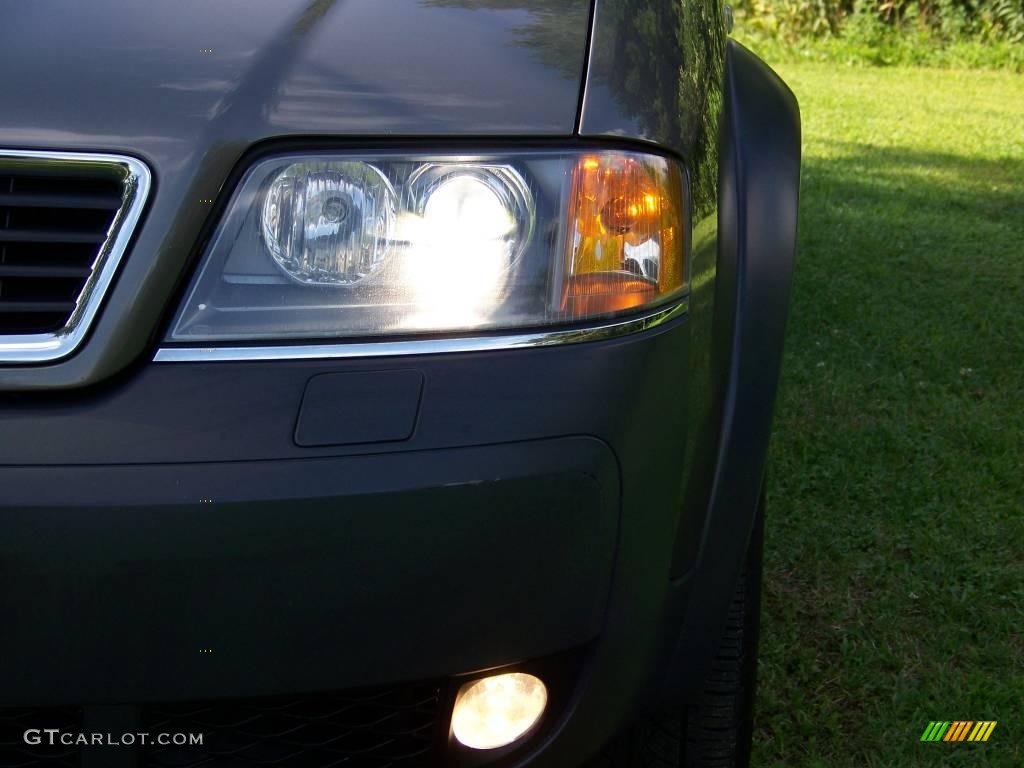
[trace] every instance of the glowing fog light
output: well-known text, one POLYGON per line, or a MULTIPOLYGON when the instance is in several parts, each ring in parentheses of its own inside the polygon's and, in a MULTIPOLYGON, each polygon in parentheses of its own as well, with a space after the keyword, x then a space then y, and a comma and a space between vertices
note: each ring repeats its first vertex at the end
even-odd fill
POLYGON ((525 673, 506 673, 476 680, 463 686, 457 695, 452 718, 453 734, 460 743, 472 749, 494 749, 513 743, 532 729, 541 718, 547 703, 547 688, 539 678, 525 673))

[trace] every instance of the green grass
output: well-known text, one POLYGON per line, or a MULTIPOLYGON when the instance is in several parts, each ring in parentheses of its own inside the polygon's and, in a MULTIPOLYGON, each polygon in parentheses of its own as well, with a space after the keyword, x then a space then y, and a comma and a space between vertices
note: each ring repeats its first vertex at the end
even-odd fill
POLYGON ((853 68, 792 62, 778 68, 800 99, 804 129, 801 229, 785 364, 771 457, 764 618, 754 763, 755 767, 1024 766, 1024 76, 1004 72, 853 68), (930 719, 991 719, 999 722, 988 744, 923 744, 918 741, 930 719))
POLYGON ((791 42, 743 24, 742 19, 737 22, 741 27, 740 39, 764 58, 781 64, 828 63, 844 66, 920 67, 993 69, 1024 72, 1024 44, 1005 41, 990 41, 975 39, 941 40, 938 36, 918 30, 895 31, 878 24, 849 27, 842 36, 803 37, 791 42))

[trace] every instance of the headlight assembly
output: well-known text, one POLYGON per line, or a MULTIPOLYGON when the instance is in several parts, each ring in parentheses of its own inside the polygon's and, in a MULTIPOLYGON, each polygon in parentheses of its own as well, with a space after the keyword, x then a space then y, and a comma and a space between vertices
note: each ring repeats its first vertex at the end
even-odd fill
POLYGON ((488 155, 325 154, 277 157, 260 162, 245 175, 208 247, 199 270, 172 325, 169 341, 188 343, 284 339, 338 339, 421 334, 466 334, 492 330, 569 325, 612 316, 669 301, 686 293, 685 249, 687 233, 684 179, 677 162, 660 156, 624 151, 539 151, 488 155))

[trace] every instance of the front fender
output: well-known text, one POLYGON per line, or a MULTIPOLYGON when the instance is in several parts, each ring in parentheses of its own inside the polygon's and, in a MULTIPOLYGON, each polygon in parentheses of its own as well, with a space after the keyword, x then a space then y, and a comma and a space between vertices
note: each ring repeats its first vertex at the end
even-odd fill
POLYGON ((691 692, 700 684, 721 636, 752 531, 762 487, 783 350, 796 243, 801 151, 800 115, 795 97, 782 80, 747 49, 731 41, 727 50, 719 189, 719 248, 715 305, 713 357, 720 387, 720 412, 715 465, 707 512, 694 566, 679 576, 689 595, 669 678, 675 691, 691 692))

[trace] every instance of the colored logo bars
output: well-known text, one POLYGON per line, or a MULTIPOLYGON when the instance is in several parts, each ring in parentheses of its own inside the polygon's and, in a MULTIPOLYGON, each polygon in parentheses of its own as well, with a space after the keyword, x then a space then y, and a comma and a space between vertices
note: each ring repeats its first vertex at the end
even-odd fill
POLYGON ((939 741, 956 742, 970 741, 975 742, 988 741, 998 721, 931 721, 919 740, 933 742, 939 741))

